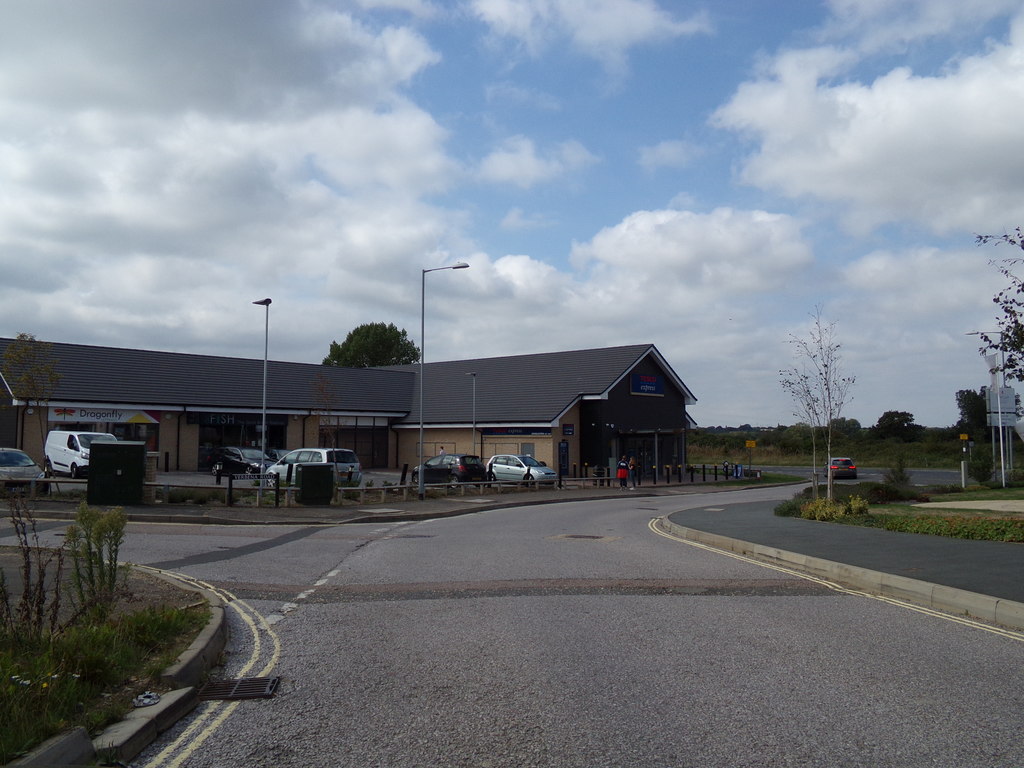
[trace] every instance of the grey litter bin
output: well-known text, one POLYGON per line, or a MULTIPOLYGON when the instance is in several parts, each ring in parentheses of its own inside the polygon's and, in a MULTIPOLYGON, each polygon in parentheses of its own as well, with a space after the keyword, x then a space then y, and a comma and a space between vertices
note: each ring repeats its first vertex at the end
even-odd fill
POLYGON ((327 505, 332 501, 334 490, 334 469, 332 465, 300 464, 296 466, 296 474, 295 482, 298 487, 297 502, 306 505, 327 505))

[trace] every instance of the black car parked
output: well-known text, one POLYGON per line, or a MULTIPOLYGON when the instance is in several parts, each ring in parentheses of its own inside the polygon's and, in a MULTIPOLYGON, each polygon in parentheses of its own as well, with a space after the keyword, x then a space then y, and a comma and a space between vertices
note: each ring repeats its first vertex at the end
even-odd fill
POLYGON ((257 474, 266 472, 266 468, 273 462, 267 459, 258 448, 232 447, 220 447, 213 450, 211 469, 212 474, 257 474))
POLYGON ((481 482, 486 480, 487 470, 485 465, 479 456, 468 454, 443 454, 429 459, 420 467, 414 468, 412 472, 412 483, 418 483, 420 468, 424 471, 424 483, 471 482, 481 482))

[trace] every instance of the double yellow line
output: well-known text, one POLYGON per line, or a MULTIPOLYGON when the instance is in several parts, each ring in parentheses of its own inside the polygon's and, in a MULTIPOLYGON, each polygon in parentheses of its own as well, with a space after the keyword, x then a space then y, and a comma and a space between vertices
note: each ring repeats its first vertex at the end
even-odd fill
MULTIPOLYGON (((234 611, 246 625, 252 637, 252 648, 249 656, 238 673, 237 677, 246 677, 259 664, 263 651, 263 635, 267 636, 271 645, 270 656, 262 668, 252 676, 267 677, 280 659, 281 646, 279 638, 260 613, 228 591, 213 586, 206 582, 176 573, 165 572, 150 568, 148 570, 162 573, 189 584, 212 592, 223 600, 226 606, 234 611)), ((146 763, 143 768, 179 768, 225 721, 235 710, 241 702, 237 701, 207 701, 199 714, 176 739, 146 763)))

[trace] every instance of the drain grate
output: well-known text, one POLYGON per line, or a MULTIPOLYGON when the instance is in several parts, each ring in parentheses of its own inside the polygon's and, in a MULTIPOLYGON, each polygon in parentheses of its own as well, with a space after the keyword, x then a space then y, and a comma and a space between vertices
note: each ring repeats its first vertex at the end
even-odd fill
POLYGON ((210 682, 203 686, 197 694, 200 700, 234 700, 273 697, 280 682, 280 677, 257 677, 253 678, 243 678, 210 682))

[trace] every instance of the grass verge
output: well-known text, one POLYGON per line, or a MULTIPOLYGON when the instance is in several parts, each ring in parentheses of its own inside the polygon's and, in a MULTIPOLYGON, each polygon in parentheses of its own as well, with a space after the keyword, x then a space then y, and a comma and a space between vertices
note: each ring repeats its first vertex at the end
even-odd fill
POLYGON ((78 623, 57 634, 34 637, 8 633, 0 637, 0 764, 7 763, 52 736, 81 724, 92 734, 122 717, 132 706, 131 701, 141 687, 157 688, 161 671, 171 664, 209 620, 208 608, 204 605, 187 608, 150 607, 102 622, 78 623))
POLYGON ((1024 542, 1024 512, 997 508, 1000 502, 1024 500, 1024 487, 995 488, 976 486, 965 489, 946 487, 934 489, 901 488, 874 483, 836 485, 835 514, 815 517, 809 488, 797 494, 793 499, 782 502, 774 509, 777 515, 803 517, 894 531, 968 539, 1008 542, 1024 542), (981 509, 948 507, 940 509, 906 502, 974 503, 993 502, 993 509, 981 509), (864 499, 873 501, 865 510, 864 499))

